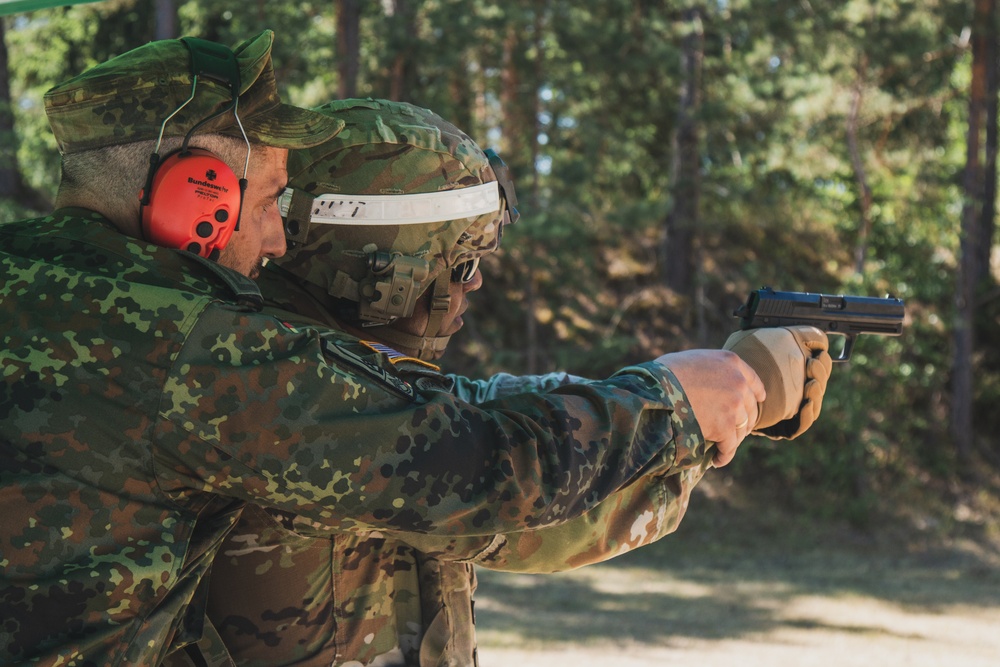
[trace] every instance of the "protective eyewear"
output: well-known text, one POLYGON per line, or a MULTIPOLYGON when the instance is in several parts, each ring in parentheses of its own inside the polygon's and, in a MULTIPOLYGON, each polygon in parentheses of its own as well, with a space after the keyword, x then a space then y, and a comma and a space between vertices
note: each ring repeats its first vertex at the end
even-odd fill
POLYGON ((473 280, 479 267, 481 257, 476 257, 461 263, 457 265, 452 269, 451 280, 456 283, 467 284, 473 280))

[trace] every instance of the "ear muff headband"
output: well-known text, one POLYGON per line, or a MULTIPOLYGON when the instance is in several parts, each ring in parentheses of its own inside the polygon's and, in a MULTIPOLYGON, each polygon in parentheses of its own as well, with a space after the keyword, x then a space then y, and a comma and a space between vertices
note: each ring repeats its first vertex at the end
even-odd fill
POLYGON ((233 52, 222 45, 195 38, 182 38, 181 42, 187 47, 191 57, 192 87, 190 97, 164 119, 152 154, 145 186, 140 194, 142 232, 146 239, 162 246, 183 249, 215 260, 228 243, 234 231, 238 231, 247 178, 251 146, 238 115, 238 99, 240 88, 239 65, 233 52), (195 98, 199 78, 209 79, 229 87, 232 102, 229 106, 199 121, 185 135, 181 149, 161 161, 159 150, 167 123, 195 98), (225 162, 207 150, 188 148, 189 141, 200 126, 229 110, 233 113, 247 146, 243 177, 239 179, 225 162))
POLYGON ((180 40, 188 49, 191 56, 191 71, 194 76, 209 78, 229 87, 231 96, 234 101, 233 108, 240 92, 240 69, 234 53, 224 45, 198 38, 186 37, 180 40))

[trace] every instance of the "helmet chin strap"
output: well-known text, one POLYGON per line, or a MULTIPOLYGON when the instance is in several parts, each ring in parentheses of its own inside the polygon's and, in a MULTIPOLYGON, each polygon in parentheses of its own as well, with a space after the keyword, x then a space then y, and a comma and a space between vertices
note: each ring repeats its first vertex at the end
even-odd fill
POLYGON ((441 329, 442 322, 449 309, 451 301, 450 291, 451 277, 451 271, 442 271, 435 280, 429 306, 429 316, 427 324, 422 335, 415 335, 402 332, 392 328, 391 324, 379 328, 379 337, 389 344, 417 351, 415 357, 421 360, 435 360, 443 354, 450 340, 451 335, 438 335, 441 329))

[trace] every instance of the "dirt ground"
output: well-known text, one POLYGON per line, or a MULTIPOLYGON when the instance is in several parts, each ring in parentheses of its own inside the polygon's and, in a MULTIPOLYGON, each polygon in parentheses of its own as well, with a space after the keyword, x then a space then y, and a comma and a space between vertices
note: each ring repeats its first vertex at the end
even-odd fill
POLYGON ((844 667, 1000 667, 1000 550, 984 525, 971 524, 973 537, 922 539, 875 526, 860 531, 835 524, 819 526, 805 522, 788 522, 782 513, 743 515, 706 497, 697 498, 679 533, 608 563, 558 575, 523 575, 479 571, 480 585, 476 608, 481 667, 645 667, 654 665, 844 667))

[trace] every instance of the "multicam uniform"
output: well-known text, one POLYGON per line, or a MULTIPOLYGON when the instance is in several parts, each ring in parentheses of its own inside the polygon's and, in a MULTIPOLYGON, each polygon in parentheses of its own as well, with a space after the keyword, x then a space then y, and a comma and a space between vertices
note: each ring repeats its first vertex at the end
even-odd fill
MULTIPOLYGON (((300 516, 253 506, 246 508, 235 530, 226 538, 214 565, 209 600, 209 616, 231 656, 243 666, 316 665, 394 665, 466 667, 477 664, 473 600, 476 584, 474 564, 497 570, 540 573, 566 570, 601 561, 653 541, 675 530, 685 511, 691 490, 706 468, 703 464, 665 475, 648 475, 613 495, 582 516, 551 527, 497 535, 455 537, 387 531, 330 536, 327 530, 300 516)), ((484 382, 438 373, 424 364, 394 355, 393 365, 406 371, 418 385, 448 392, 463 400, 486 408, 492 401, 521 393, 551 390, 580 379, 561 374, 517 377, 501 373, 484 382)), ((335 327, 336 323, 285 271, 270 266, 259 282, 266 297, 286 310, 335 327)), ((191 664, 180 654, 170 665, 191 664)))
POLYGON ((477 406, 442 391, 422 387, 419 379, 346 335, 316 326, 290 325, 258 309, 258 288, 243 276, 181 252, 163 249, 122 235, 93 212, 63 209, 43 218, 0 226, 0 504, 0 659, 2 663, 151 665, 203 634, 206 572, 246 502, 302 517, 323 533, 390 531, 466 536, 504 534, 558 524, 583 514, 643 474, 667 476, 703 466, 710 455, 682 391, 668 369, 654 361, 625 368, 607 380, 498 399, 477 406))

